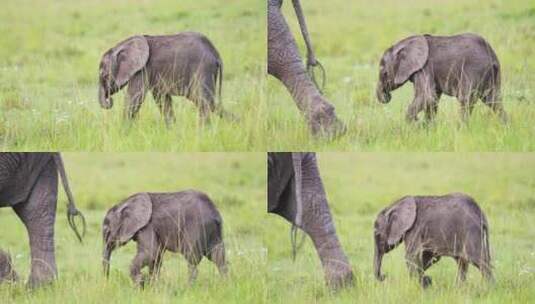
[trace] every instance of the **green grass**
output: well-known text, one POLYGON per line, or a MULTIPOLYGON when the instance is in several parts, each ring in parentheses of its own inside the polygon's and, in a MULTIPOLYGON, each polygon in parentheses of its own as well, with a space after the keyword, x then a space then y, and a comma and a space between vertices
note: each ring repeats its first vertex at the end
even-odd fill
MULTIPOLYGON (((110 154, 104 153, 65 153, 64 158, 77 204, 84 213, 88 223, 88 230, 83 244, 79 244, 69 227, 65 215, 66 198, 61 188, 56 223, 56 250, 59 278, 55 285, 31 292, 27 291, 22 283, 14 286, 7 284, 0 285, 0 302, 35 303, 148 303, 170 303, 180 299, 180 303, 218 302, 223 299, 228 303, 263 301, 267 296, 265 274, 268 270, 267 254, 262 237, 271 219, 265 215, 266 192, 265 153, 213 153, 179 154, 139 153, 110 154), (192 188, 207 192, 217 206, 224 220, 223 228, 230 268, 230 277, 222 281, 214 264, 205 260, 200 264, 198 281, 193 288, 189 288, 187 282, 187 265, 180 255, 167 252, 159 282, 143 291, 135 289, 129 277, 129 265, 135 253, 135 242, 130 243, 114 252, 110 277, 108 281, 102 276, 101 261, 102 247, 101 224, 106 211, 112 206, 131 194, 140 191, 177 191, 192 188)), ((11 252, 17 272, 26 280, 29 273, 29 249, 25 227, 9 208, 1 208, 0 213, 0 230, 11 232, 2 236, 0 247, 11 252)))
POLYGON ((2 2, 0 32, 0 150, 130 151, 223 151, 262 150, 265 145, 266 79, 266 47, 265 2, 258 0, 254 1, 240 0, 222 4, 218 1, 210 0, 181 1, 163 0, 146 2, 117 0, 68 1, 7 0, 2 2), (147 97, 140 112, 139 120, 131 128, 122 120, 124 92, 117 94, 115 107, 109 112, 100 108, 97 98, 98 68, 101 56, 107 50, 126 37, 137 34, 170 34, 189 30, 202 32, 214 43, 224 61, 223 105, 241 119, 238 124, 216 118, 210 126, 203 128, 198 127, 198 112, 192 102, 182 97, 175 97, 173 102, 178 123, 167 129, 151 96, 147 97))
MULTIPOLYGON (((264 153, 206 153, 188 154, 130 153, 65 153, 64 158, 78 206, 85 214, 90 226, 83 245, 78 243, 65 218, 65 197, 61 189, 56 222, 56 250, 59 278, 55 285, 30 292, 22 284, 0 284, 0 298, 2 302, 31 303, 58 303, 67 302, 88 303, 316 303, 409 303, 417 302, 446 303, 529 303, 535 296, 535 175, 535 154, 471 153, 319 153, 318 159, 340 240, 356 275, 356 287, 332 295, 325 287, 321 265, 308 238, 292 263, 289 232, 291 226, 279 216, 266 214, 266 166, 264 153), (133 243, 114 252, 110 279, 106 281, 101 272, 101 222, 107 209, 129 194, 140 191, 173 191, 195 187, 210 194, 224 218, 224 233, 230 264, 230 278, 221 280, 214 265, 204 260, 201 266, 197 283, 191 288, 187 286, 187 267, 181 255, 166 254, 161 279, 144 290, 137 290, 129 280, 128 267, 135 250, 133 243), (373 244, 372 229, 376 214, 395 199, 408 194, 442 194, 460 190, 473 196, 487 215, 490 228, 490 240, 497 282, 495 286, 487 286, 474 266, 469 268, 467 283, 459 288, 454 283, 456 268, 454 260, 445 258, 428 270, 435 285, 423 292, 416 282, 409 279, 403 258, 403 245, 385 257, 383 269, 388 278, 384 283, 376 283, 372 271, 373 244)), ((24 226, 9 208, 1 208, 0 213, 0 231, 10 231, 3 234, 0 248, 11 251, 17 271, 25 280, 29 272, 29 250, 24 226)))
MULTIPOLYGON (((467 1, 452 0, 440 1, 419 0, 403 1, 388 0, 376 1, 317 0, 302 2, 316 55, 326 69, 328 80, 323 94, 335 105, 338 116, 348 125, 348 134, 334 141, 315 140, 310 136, 303 119, 285 88, 274 77, 269 77, 267 90, 269 105, 268 121, 269 149, 280 151, 294 150, 333 151, 533 151, 535 147, 535 126, 532 122, 535 118, 535 35, 535 2, 522 0, 500 1, 475 0, 467 1), (487 39, 495 50, 501 62, 503 102, 512 122, 507 126, 501 125, 495 115, 479 101, 468 127, 461 125, 457 99, 442 96, 436 123, 428 128, 418 125, 408 125, 405 121, 406 108, 412 100, 413 89, 410 83, 394 92, 391 104, 384 105, 377 103, 375 95, 375 87, 378 77, 378 63, 384 51, 391 45, 405 37, 416 34, 450 35, 465 32, 478 33, 487 39)), ((304 45, 290 1, 284 1, 283 10, 304 55, 304 45)))

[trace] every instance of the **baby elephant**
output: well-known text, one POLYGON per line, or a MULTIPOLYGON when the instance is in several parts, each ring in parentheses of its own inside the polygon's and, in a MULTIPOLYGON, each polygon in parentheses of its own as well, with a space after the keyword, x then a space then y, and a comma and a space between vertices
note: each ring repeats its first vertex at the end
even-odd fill
MULTIPOLYGON (((206 121, 210 112, 216 111, 214 99, 217 82, 219 86, 219 100, 221 91, 223 63, 218 52, 211 42, 203 34, 192 32, 185 32, 174 35, 153 36, 145 35, 133 36, 121 42, 106 52, 102 57, 99 70, 99 99, 101 107, 108 109, 114 105, 111 96, 128 84, 127 95, 127 100, 125 104, 125 116, 130 119, 135 118, 144 100, 147 91, 151 90, 155 100, 164 116, 167 124, 175 120, 171 96, 184 96, 195 102, 200 112, 201 119, 206 121)), ((218 108, 218 114, 222 115, 223 110, 218 108)))
POLYGON ((382 256, 393 249, 403 241, 405 242, 407 266, 411 275, 418 275, 421 283, 424 288, 431 284, 431 278, 424 275, 424 271, 439 260, 443 256, 449 256, 455 259, 458 265, 458 280, 464 282, 469 262, 478 268, 487 280, 493 281, 488 235, 488 224, 485 216, 474 200, 470 196, 460 193, 455 193, 441 196, 405 196, 380 212, 376 220, 374 229, 375 247, 374 269, 376 278, 381 281, 385 278, 381 273, 382 256))
POLYGON ((138 193, 131 196, 109 210, 103 222, 103 232, 104 246, 103 259, 104 273, 108 277, 110 258, 113 250, 125 244, 132 239, 137 242, 137 254, 131 263, 130 272, 131 277, 135 284, 142 287, 146 281, 145 277, 141 274, 141 269, 148 265, 151 278, 157 277, 162 264, 164 251, 180 252, 185 258, 189 265, 189 282, 193 283, 197 274, 197 267, 204 255, 216 264, 220 273, 226 276, 227 270, 224 245, 222 237, 222 220, 218 211, 208 196, 204 193, 192 190, 173 193, 138 193))
POLYGON ((412 36, 402 40, 386 50, 381 59, 379 78, 376 90, 378 100, 382 103, 388 103, 391 98, 390 92, 398 88, 409 80, 414 84, 414 99, 408 110, 406 117, 408 121, 416 121, 418 113, 425 111, 426 120, 431 121, 436 115, 438 108, 438 102, 442 93, 456 97, 460 102, 462 119, 466 122, 473 109, 476 100, 480 99, 496 113, 503 122, 507 122, 507 116, 503 108, 500 95, 500 66, 497 56, 489 44, 480 36, 473 34, 463 34, 452 36, 438 36, 426 35, 412 36))
POLYGON ((10 282, 14 282, 18 281, 18 276, 13 267, 12 261, 10 255, 4 251, 0 249, 0 283, 2 283, 6 281, 10 282))

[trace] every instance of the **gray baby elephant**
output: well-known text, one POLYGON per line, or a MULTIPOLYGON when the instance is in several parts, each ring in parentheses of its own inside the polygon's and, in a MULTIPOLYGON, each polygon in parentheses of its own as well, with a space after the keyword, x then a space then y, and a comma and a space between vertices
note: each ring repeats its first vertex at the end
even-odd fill
POLYGON ((151 36, 145 35, 133 36, 121 42, 104 53, 101 60, 99 71, 99 102, 103 108, 108 109, 113 106, 112 95, 128 84, 127 99, 125 106, 125 116, 130 119, 135 118, 144 100, 147 91, 151 90, 155 100, 164 116, 167 124, 175 120, 171 96, 185 96, 196 104, 199 109, 202 121, 208 120, 210 112, 216 112, 222 116, 224 112, 220 104, 216 109, 215 99, 217 83, 219 87, 219 100, 221 93, 223 64, 218 52, 212 43, 203 34, 192 32, 184 32, 174 35, 151 36))
POLYGON ((495 53, 489 44, 480 36, 473 34, 461 34, 453 36, 440 36, 424 35, 412 36, 400 41, 385 51, 380 62, 380 70, 376 93, 378 100, 382 103, 388 103, 391 98, 390 92, 400 87, 409 80, 414 84, 414 99, 408 109, 406 117, 408 121, 416 121, 418 113, 425 111, 426 120, 430 122, 435 116, 438 109, 438 102, 442 93, 456 97, 461 105, 461 115, 463 120, 467 121, 476 101, 480 99, 496 113, 504 123, 508 119, 501 102, 500 89, 500 64, 495 53))
POLYGON ((411 275, 418 275, 421 285, 425 288, 431 284, 431 278, 424 275, 424 271, 439 260, 443 256, 453 257, 458 263, 458 280, 464 282, 469 262, 478 268, 486 280, 493 281, 488 235, 488 224, 485 216, 474 200, 470 196, 460 193, 453 193, 448 195, 438 196, 405 196, 380 212, 377 217, 374 228, 375 248, 374 270, 376 278, 381 281, 385 278, 381 273, 382 256, 393 249, 403 241, 405 242, 407 266, 411 275))
POLYGON ((208 196, 200 191, 188 190, 174 193, 138 193, 131 196, 109 210, 103 221, 103 234, 104 246, 103 259, 104 273, 108 277, 111 254, 114 249, 125 244, 132 239, 137 242, 137 254, 133 260, 130 269, 130 275, 135 284, 142 287, 147 279, 140 273, 143 267, 148 266, 151 278, 155 278, 158 274, 161 267, 165 250, 182 253, 189 265, 189 282, 193 283, 197 275, 197 267, 204 255, 216 264, 220 273, 225 276, 227 272, 227 266, 225 258, 225 249, 222 237, 222 220, 218 211, 208 196))
POLYGON ((11 282, 15 282, 19 280, 18 274, 15 272, 10 255, 6 252, 2 250, 0 250, 0 283, 7 282, 5 281, 11 282))

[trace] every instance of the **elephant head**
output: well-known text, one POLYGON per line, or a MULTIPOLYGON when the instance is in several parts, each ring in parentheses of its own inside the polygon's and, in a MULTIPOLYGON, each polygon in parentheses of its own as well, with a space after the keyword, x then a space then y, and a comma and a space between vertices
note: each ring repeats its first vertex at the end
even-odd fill
POLYGON ((318 169, 314 153, 268 153, 268 212, 278 214, 303 231, 312 239, 323 266, 327 285, 334 289, 351 284, 353 280, 352 270, 339 242, 321 178, 318 169))
POLYGON ((103 224, 103 239, 104 243, 103 260, 104 275, 108 276, 111 255, 114 249, 125 244, 134 237, 137 232, 148 224, 152 215, 152 201, 147 193, 139 193, 128 198, 118 205, 109 210, 104 219, 103 224))
POLYGON ((375 222, 374 227, 375 252, 374 255, 374 269, 375 277, 380 281, 384 280, 384 276, 381 272, 381 267, 383 255, 393 249, 400 244, 407 231, 410 230, 414 223, 416 218, 416 203, 413 197, 404 197, 390 206, 380 212, 375 222))
POLYGON ((132 76, 145 67, 149 57, 149 47, 146 38, 142 36, 134 36, 121 42, 116 46, 106 52, 102 57, 99 69, 99 101, 102 108, 108 109, 113 106, 113 101, 111 97, 114 94, 127 84, 132 76))
POLYGON ((379 80, 376 89, 377 100, 382 103, 388 103, 391 98, 390 92, 400 87, 416 72, 422 69, 425 65, 428 59, 429 53, 429 48, 427 40, 424 36, 413 36, 402 40, 385 51, 381 59, 380 63, 379 80))

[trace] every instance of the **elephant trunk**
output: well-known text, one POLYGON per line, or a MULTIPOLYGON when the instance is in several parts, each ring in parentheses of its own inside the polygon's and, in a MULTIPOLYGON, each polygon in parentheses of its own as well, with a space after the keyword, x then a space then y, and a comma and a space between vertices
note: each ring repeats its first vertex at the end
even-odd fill
POLYGON ((109 109, 113 107, 113 100, 110 96, 107 89, 105 88, 103 84, 102 83, 99 87, 99 102, 102 108, 107 109, 109 109))
POLYGON ((374 272, 375 276, 378 281, 382 281, 386 278, 385 277, 381 272, 382 260, 384 253, 379 247, 379 244, 376 239, 375 245, 374 262, 374 272))
POLYGON ((391 95, 389 89, 388 91, 380 80, 377 85, 376 91, 376 95, 379 102, 385 104, 391 101, 391 95))
POLYGON ((325 135, 328 137, 332 137, 343 134, 346 130, 345 125, 336 117, 334 106, 325 99, 314 83, 303 64, 296 42, 278 6, 269 5, 268 10, 268 73, 280 80, 286 87, 292 96, 298 108, 305 116, 314 135, 325 135))
POLYGON ((315 157, 303 160, 302 166, 302 187, 301 192, 303 205, 302 208, 302 228, 311 238, 320 258, 325 274, 326 282, 329 287, 336 289, 353 284, 353 275, 351 267, 338 239, 326 196, 317 165, 315 157))
POLYGON ((311 238, 317 251, 324 269, 327 286, 335 290, 353 284, 353 275, 352 270, 347 258, 342 249, 337 236, 331 219, 328 220, 332 222, 324 225, 324 227, 317 227, 306 229, 305 231, 311 238))
POLYGON ((109 245, 111 244, 106 244, 103 253, 103 270, 105 277, 109 277, 110 263, 111 256, 113 249, 113 247, 109 245))

